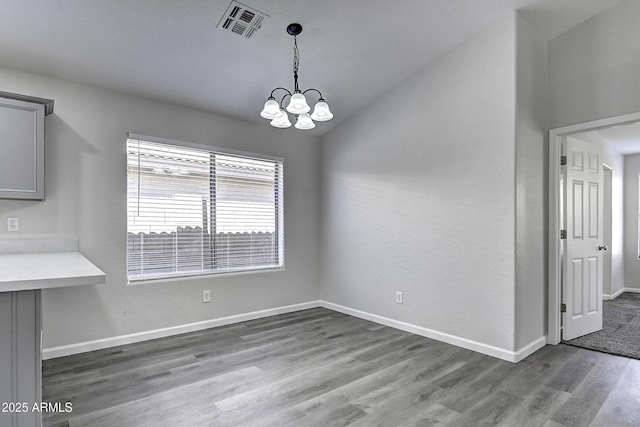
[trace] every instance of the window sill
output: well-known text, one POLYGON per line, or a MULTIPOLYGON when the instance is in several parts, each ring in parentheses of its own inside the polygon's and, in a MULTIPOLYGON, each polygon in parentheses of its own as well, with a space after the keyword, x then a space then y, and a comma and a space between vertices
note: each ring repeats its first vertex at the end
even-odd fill
POLYGON ((203 273, 179 275, 167 277, 166 276, 154 278, 150 277, 138 279, 129 279, 126 286, 134 286, 138 285, 162 283, 168 282, 168 283, 188 280, 188 281, 200 279, 209 279, 221 277, 226 277, 240 275, 256 274, 265 273, 281 272, 285 270, 285 266, 281 267, 274 267, 259 269, 236 270, 232 271, 226 271, 215 273, 209 273, 201 274, 203 273))

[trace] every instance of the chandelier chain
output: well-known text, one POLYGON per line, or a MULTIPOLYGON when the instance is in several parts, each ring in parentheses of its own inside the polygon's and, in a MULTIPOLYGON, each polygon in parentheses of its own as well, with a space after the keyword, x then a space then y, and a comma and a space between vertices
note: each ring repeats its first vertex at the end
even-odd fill
POLYGON ((293 50, 294 52, 293 61, 294 87, 294 92, 299 92, 298 80, 299 60, 299 52, 297 44, 297 37, 294 36, 294 45, 293 50))

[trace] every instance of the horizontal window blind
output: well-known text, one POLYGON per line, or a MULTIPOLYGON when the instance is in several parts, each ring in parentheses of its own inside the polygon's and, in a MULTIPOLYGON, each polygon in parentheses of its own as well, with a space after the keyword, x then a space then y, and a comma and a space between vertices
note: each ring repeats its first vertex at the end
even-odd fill
POLYGON ((215 148, 171 141, 131 136, 127 140, 127 268, 129 281, 283 267, 283 165, 281 159, 265 158, 253 154, 229 152, 215 148))

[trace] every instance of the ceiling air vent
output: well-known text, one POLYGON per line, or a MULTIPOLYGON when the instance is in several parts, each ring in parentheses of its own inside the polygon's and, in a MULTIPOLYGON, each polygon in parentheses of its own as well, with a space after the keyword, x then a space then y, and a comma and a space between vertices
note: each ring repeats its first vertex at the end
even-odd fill
POLYGON ((232 1, 216 27, 242 36, 246 38, 252 38, 261 27, 264 20, 269 16, 264 13, 256 10, 236 1, 232 1))

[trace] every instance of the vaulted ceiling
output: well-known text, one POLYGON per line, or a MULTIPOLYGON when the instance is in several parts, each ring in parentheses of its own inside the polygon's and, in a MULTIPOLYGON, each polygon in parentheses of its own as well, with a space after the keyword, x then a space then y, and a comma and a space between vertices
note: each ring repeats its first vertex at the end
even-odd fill
POLYGON ((290 22, 299 22, 305 27, 299 38, 301 88, 320 88, 336 116, 333 121, 319 124, 312 133, 320 135, 380 97, 399 83, 466 40, 517 9, 549 39, 621 0, 314 0, 242 0, 244 4, 269 16, 250 40, 216 27, 231 0, 3 0, 0 16, 0 66, 52 76, 212 112, 231 117, 267 123, 257 115, 271 89, 277 86, 292 87, 292 39, 284 30, 290 22))

